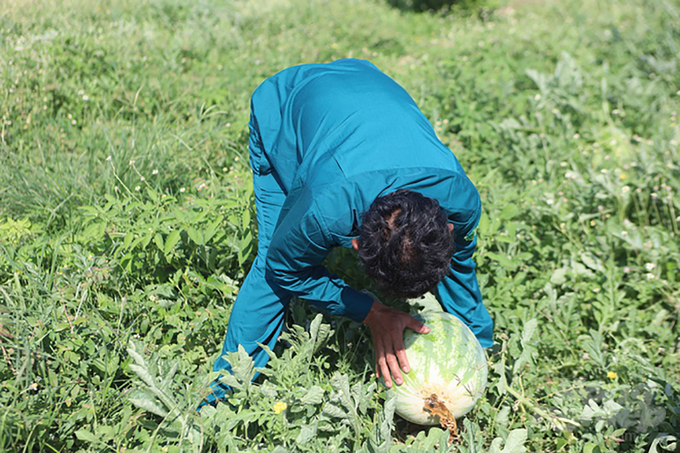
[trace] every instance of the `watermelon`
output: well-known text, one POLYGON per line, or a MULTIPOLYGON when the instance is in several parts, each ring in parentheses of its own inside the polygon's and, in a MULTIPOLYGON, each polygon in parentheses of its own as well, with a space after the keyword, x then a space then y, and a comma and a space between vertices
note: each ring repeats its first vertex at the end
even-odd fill
POLYGON ((392 387, 396 395, 396 413, 410 422, 422 425, 433 425, 442 423, 443 416, 438 416, 436 412, 425 408, 426 403, 433 400, 444 404, 454 420, 468 413, 485 390, 488 372, 487 359, 483 349, 473 333, 458 317, 442 311, 426 310, 416 316, 430 328, 430 334, 418 334, 409 329, 404 332, 404 343, 410 366, 410 373, 402 373, 404 380, 403 384, 392 387))

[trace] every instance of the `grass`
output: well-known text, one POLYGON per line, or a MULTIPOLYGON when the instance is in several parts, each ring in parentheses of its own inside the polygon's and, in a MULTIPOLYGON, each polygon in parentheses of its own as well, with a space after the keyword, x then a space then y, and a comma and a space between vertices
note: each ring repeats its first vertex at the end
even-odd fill
MULTIPOLYGON (((11 0, 0 5, 0 235, 0 445, 4 451, 320 451, 505 451, 673 451, 680 429, 680 301, 680 161, 677 116, 680 105, 680 4, 674 0, 519 2, 445 14, 418 14, 377 0, 185 2, 174 0, 49 2, 40 0, 11 0), (277 347, 263 377, 251 385, 249 360, 235 355, 234 400, 200 416, 192 410, 204 396, 235 294, 253 256, 256 238, 247 154, 247 123, 250 92, 265 78, 286 67, 305 62, 325 62, 348 56, 369 59, 405 87, 430 119, 441 140, 454 151, 481 192, 484 204, 477 258, 479 281, 496 326, 488 393, 465 421, 461 440, 449 447, 440 428, 416 429, 394 415, 392 397, 373 377, 367 329, 346 320, 321 317, 302 303, 292 306, 286 344, 277 347)), ((331 254, 328 265, 358 287, 370 286, 349 250, 331 254)))

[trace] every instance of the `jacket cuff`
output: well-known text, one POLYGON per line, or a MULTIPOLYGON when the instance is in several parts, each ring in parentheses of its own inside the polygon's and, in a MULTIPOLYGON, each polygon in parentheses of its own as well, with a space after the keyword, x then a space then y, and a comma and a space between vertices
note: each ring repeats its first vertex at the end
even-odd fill
POLYGON ((344 305, 345 311, 344 316, 345 316, 357 322, 363 322, 373 303, 373 298, 366 294, 358 291, 350 287, 345 287, 341 293, 341 304, 344 305))

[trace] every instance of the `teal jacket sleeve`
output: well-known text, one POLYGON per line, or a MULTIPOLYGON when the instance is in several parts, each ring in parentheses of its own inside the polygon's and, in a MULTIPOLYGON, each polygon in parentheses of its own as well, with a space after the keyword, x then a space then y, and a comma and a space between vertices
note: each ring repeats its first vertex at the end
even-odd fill
POLYGON ((334 315, 345 316, 357 322, 362 322, 370 309, 373 302, 371 297, 352 288, 341 279, 329 273, 322 263, 332 247, 336 246, 325 224, 318 205, 306 189, 301 189, 299 194, 291 193, 286 200, 268 250, 266 266, 266 277, 269 282, 297 297, 309 301, 317 308, 325 310, 334 315))
POLYGON ((492 347, 492 337, 493 323, 483 301, 476 275, 476 266, 473 256, 477 244, 476 231, 481 215, 481 200, 478 192, 469 180, 469 188, 455 198, 462 207, 449 214, 449 219, 454 226, 455 247, 451 262, 450 272, 437 287, 438 295, 440 302, 447 312, 456 314, 469 326, 484 348, 492 347))

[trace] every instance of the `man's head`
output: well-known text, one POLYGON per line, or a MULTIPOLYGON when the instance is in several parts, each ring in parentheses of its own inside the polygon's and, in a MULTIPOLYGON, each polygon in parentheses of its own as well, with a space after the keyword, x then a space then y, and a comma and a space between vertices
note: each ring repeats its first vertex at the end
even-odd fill
POLYGON ((400 297, 412 298, 417 297, 434 288, 448 272, 454 245, 452 229, 437 201, 426 197, 419 193, 407 190, 399 190, 385 196, 377 198, 363 215, 359 238, 353 241, 354 247, 358 250, 360 259, 367 273, 376 283, 380 289, 390 294, 400 297))

